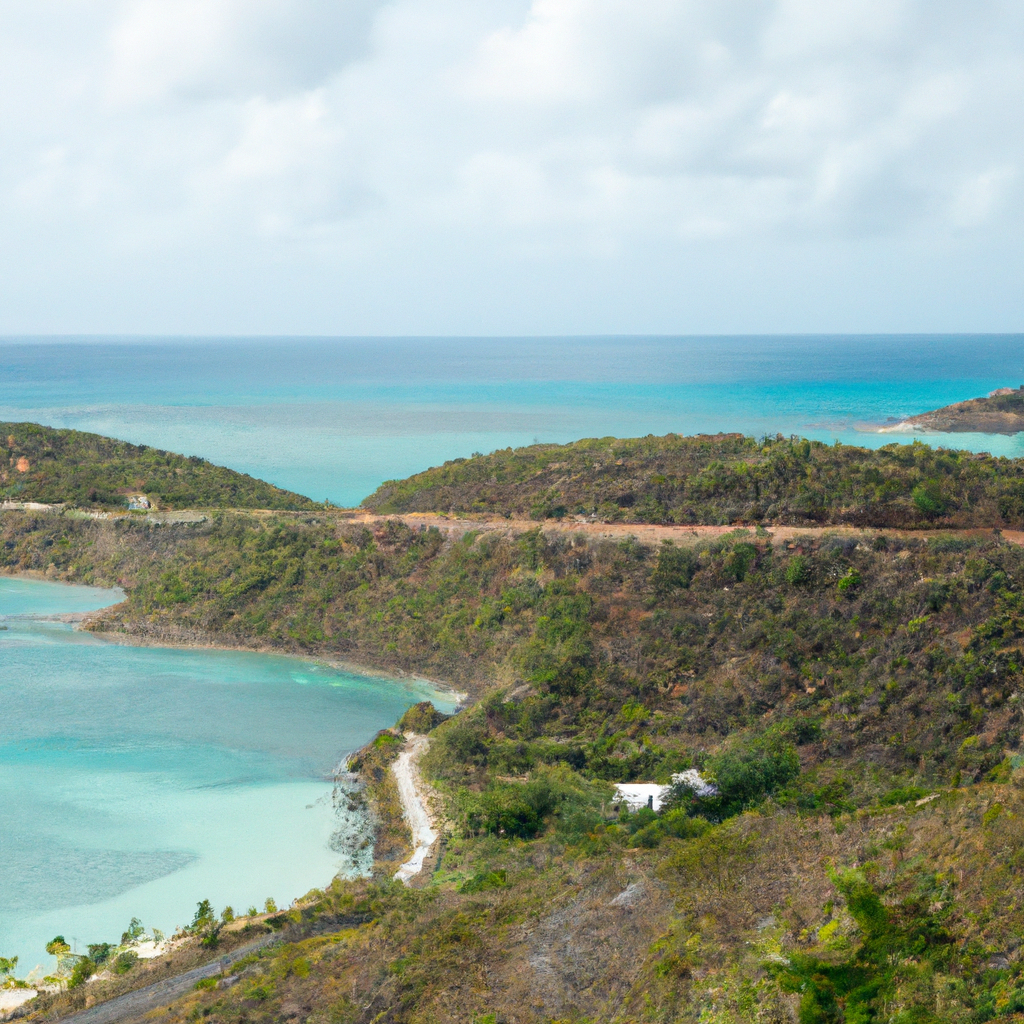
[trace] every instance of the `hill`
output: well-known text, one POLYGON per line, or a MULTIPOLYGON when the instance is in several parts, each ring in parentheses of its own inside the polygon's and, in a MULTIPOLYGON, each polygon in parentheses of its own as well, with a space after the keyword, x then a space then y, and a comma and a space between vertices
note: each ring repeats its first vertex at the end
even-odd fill
POLYGON ((1024 527, 1024 462, 915 444, 892 444, 877 450, 791 438, 755 440, 735 433, 687 437, 671 434, 664 437, 587 439, 566 445, 539 445, 454 460, 401 481, 387 481, 364 501, 366 507, 379 514, 435 511, 543 519, 581 516, 624 523, 849 525, 900 528, 1024 527))
POLYGON ((885 427, 882 432, 895 432, 915 429, 942 432, 972 432, 1014 434, 1024 430, 1024 385, 1017 389, 1001 388, 984 397, 969 400, 911 417, 892 427, 885 427))
POLYGON ((302 509, 316 507, 310 499, 196 457, 189 457, 76 430, 50 428, 32 423, 0 423, 0 501, 64 504, 91 509, 125 509, 131 496, 144 495, 153 507, 168 509, 233 507, 237 508, 302 509))
MULTIPOLYGON (((110 636, 153 642, 225 642, 344 657, 366 665, 425 673, 472 689, 474 705, 433 730, 424 769, 442 795, 448 825, 437 868, 420 891, 394 884, 384 863, 374 879, 331 883, 286 917, 323 919, 321 934, 240 961, 236 983, 187 995, 159 1020, 398 1022, 680 1021, 707 1024, 1019 1020, 1024 1004, 1024 784, 1021 695, 1024 691, 1024 550, 992 536, 817 533, 778 542, 755 528, 685 545, 606 541, 549 528, 446 535, 385 520, 363 526, 326 513, 281 517, 227 513, 191 526, 0 512, 1 564, 71 580, 122 583, 129 599, 92 626, 110 636), (682 792, 662 813, 617 811, 611 786, 616 781, 663 781, 691 766, 718 785, 713 799, 682 792)), ((398 752, 399 737, 385 733, 372 749, 398 752)), ((63 1006, 84 1005, 85 991, 72 990, 63 1006)))

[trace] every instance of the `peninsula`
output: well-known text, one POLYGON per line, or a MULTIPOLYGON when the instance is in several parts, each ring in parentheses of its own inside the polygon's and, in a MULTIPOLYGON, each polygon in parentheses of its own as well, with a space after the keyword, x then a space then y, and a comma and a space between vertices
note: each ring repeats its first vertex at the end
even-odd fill
POLYGON ((967 400, 908 418, 897 423, 879 428, 878 433, 904 433, 914 431, 957 433, 977 432, 982 433, 1014 434, 1024 430, 1024 385, 1016 389, 1006 387, 997 389, 984 397, 967 400))

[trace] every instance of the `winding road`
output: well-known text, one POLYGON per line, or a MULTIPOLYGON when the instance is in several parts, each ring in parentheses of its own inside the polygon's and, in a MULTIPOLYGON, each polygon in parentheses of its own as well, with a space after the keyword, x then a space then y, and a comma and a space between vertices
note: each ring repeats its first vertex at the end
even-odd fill
POLYGON ((422 871, 425 858, 438 838, 438 834, 433 825, 432 816, 424 796, 425 785, 419 773, 418 760, 429 747, 429 737, 406 732, 406 748, 392 766, 405 818, 411 830, 414 850, 411 858, 401 865, 394 877, 407 885, 422 871))

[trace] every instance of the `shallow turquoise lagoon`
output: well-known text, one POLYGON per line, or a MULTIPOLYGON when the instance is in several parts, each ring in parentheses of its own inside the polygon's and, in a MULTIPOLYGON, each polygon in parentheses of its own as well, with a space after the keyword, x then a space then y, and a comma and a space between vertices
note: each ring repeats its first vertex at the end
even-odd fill
POLYGON ((428 686, 360 676, 299 659, 243 652, 129 647, 106 642, 49 616, 94 610, 121 600, 121 592, 0 576, 0 654, 0 956, 20 956, 19 974, 48 961, 43 947, 56 933, 78 942, 116 941, 133 915, 167 932, 189 921, 199 898, 242 910, 271 896, 282 906, 341 872, 352 873, 365 867, 368 851, 352 852, 359 823, 334 796, 333 776, 344 756, 394 720, 411 704, 428 696, 448 711, 452 700, 428 686))

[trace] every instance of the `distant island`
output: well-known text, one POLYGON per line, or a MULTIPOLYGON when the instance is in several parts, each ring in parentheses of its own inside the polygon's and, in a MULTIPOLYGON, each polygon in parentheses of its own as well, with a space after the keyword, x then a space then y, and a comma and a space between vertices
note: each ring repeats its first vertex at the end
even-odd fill
POLYGON ((1019 388, 1000 388, 983 397, 957 403, 905 419, 897 423, 878 428, 879 433, 902 433, 919 430, 955 433, 977 432, 985 433, 1013 434, 1024 430, 1024 384, 1019 388))

